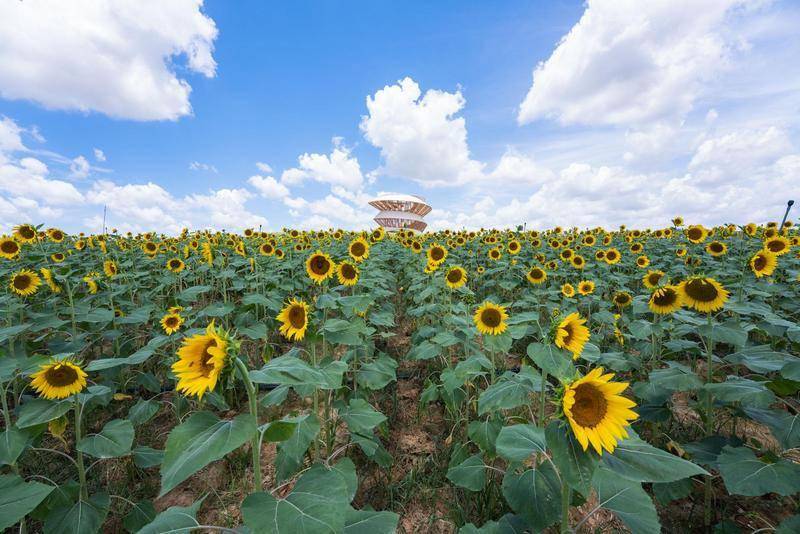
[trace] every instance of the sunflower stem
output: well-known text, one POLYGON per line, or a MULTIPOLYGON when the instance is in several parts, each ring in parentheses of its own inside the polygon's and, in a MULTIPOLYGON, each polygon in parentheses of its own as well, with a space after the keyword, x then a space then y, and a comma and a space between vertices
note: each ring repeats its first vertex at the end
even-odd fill
MULTIPOLYGON (((713 377, 713 339, 711 332, 713 325, 712 315, 709 311, 707 315, 708 333, 706 340, 707 361, 706 380, 706 384, 712 383, 713 377)), ((707 529, 710 528, 712 517, 712 479, 711 475, 707 475, 705 479, 704 500, 704 524, 707 529)), ((705 428, 707 437, 712 435, 714 426, 713 423, 713 396, 711 390, 706 389, 706 415, 705 428)))
POLYGON ((81 416, 82 410, 77 393, 74 397, 75 442, 76 450, 76 464, 78 473, 80 489, 80 495, 82 500, 88 500, 88 491, 86 481, 86 472, 84 462, 83 453, 78 449, 78 445, 82 439, 81 416))
MULTIPOLYGON (((244 383, 248 395, 249 407, 250 412, 254 419, 257 427, 259 423, 258 418, 258 405, 257 392, 255 387, 249 376, 249 372, 247 366, 238 357, 234 357, 234 363, 244 383)), ((252 461, 254 481, 254 491, 261 491, 262 487, 262 477, 260 461, 260 451, 261 439, 258 429, 252 439, 252 461)))
POLYGON ((545 426, 544 420, 545 422, 546 409, 545 411, 547 394, 546 393, 547 381, 547 373, 543 370, 541 377, 541 386, 539 408, 539 421, 536 423, 541 427, 545 426))
POLYGON ((570 489, 562 474, 561 481, 561 518, 560 533, 565 534, 571 532, 569 524, 569 520, 570 498, 571 494, 570 489))

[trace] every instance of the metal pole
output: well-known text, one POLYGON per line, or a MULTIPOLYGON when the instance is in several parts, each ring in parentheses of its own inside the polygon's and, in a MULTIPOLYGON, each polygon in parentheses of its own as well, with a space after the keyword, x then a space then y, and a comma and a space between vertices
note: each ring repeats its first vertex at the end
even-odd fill
POLYGON ((780 226, 779 231, 779 232, 783 233, 784 224, 788 216, 790 210, 794 203, 794 200, 789 200, 787 204, 787 207, 780 226))
POLYGON ((105 236, 106 233, 106 221, 107 205, 104 205, 103 218, 103 226, 102 231, 105 236))

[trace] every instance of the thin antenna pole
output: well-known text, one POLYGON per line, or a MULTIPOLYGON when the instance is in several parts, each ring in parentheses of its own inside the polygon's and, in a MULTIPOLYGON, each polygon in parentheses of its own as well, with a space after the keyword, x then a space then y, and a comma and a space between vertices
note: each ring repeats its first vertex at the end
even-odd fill
POLYGON ((104 235, 106 234, 106 221, 107 205, 104 204, 103 217, 103 226, 102 230, 104 235))
POLYGON ((787 207, 780 226, 779 231, 779 232, 783 232, 785 222, 788 216, 790 210, 794 203, 794 200, 789 200, 787 204, 787 207))

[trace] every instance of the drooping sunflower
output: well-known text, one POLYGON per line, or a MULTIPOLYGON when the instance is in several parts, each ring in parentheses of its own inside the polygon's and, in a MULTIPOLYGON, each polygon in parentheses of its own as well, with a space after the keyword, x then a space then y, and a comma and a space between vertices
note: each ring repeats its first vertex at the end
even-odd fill
POLYGON ((96 272, 91 272, 86 274, 83 278, 83 280, 87 285, 90 294, 95 294, 99 291, 99 286, 97 280, 99 278, 99 274, 96 272))
POLYGON ((40 366, 40 370, 31 375, 31 385, 41 397, 51 400, 64 399, 83 390, 86 386, 86 379, 87 375, 80 366, 70 360, 54 360, 40 366))
POLYGON ((204 260, 209 267, 213 266, 213 261, 214 257, 212 248, 210 242, 206 241, 201 244, 201 253, 204 260))
POLYGON ((115 261, 111 260, 105 260, 103 266, 103 270, 105 274, 108 278, 112 278, 118 274, 118 267, 115 261))
POLYGON ((547 278, 547 273, 541 268, 537 266, 533 266, 526 274, 526 277, 529 282, 533 284, 542 284, 547 278))
POLYGON ((769 251, 775 255, 780 256, 790 251, 791 245, 791 241, 783 236, 777 235, 768 239, 764 243, 764 249, 769 251))
POLYGON ((348 253, 353 260, 360 263, 369 257, 370 246, 366 239, 359 237, 351 242, 348 247, 348 253))
POLYGON ((282 335, 288 339, 298 341, 303 339, 308 325, 308 313, 309 305, 302 301, 292 298, 284 307, 277 316, 277 320, 282 323, 279 330, 282 335))
POLYGON ((306 271, 308 275, 315 283, 320 284, 327 279, 333 276, 335 269, 334 263, 328 254, 326 254, 319 250, 308 257, 305 263, 306 271))
POLYGON ((617 307, 621 309, 628 306, 632 303, 632 296, 628 292, 624 291, 618 291, 613 295, 612 299, 614 303, 617 307))
POLYGON ((28 243, 36 240, 38 234, 36 228, 29 224, 22 224, 14 227, 13 230, 13 235, 15 239, 19 242, 24 243, 28 243))
POLYGON ((666 285, 653 291, 648 302, 649 309, 654 313, 662 315, 673 313, 681 308, 683 304, 683 297, 678 288, 672 285, 666 285))
POLYGON ((645 275, 642 280, 645 287, 649 289, 652 289, 658 286, 665 273, 659 270, 649 270, 645 275))
POLYGON ((605 251, 604 260, 607 264, 612 265, 617 263, 621 260, 621 255, 618 249, 614 248, 610 248, 605 251))
POLYGON ((21 248, 18 242, 14 238, 4 236, 0 238, 0 257, 10 260, 15 259, 19 255, 21 248))
POLYGON ((701 225, 691 225, 686 229, 685 234, 688 240, 693 243, 697 244, 703 242, 707 238, 708 234, 708 230, 701 225))
POLYGON ((170 311, 161 318, 160 323, 164 331, 167 335, 171 335, 179 331, 184 321, 183 317, 179 313, 170 311))
POLYGON ((726 244, 716 240, 715 240, 708 243, 705 249, 707 253, 714 257, 724 256, 727 252, 727 246, 726 244))
POLYGON ((17 272, 12 275, 9 284, 9 288, 18 295, 25 297, 30 296, 36 293, 41 283, 40 277, 33 271, 26 269, 24 269, 17 272))
POLYGON ((473 320, 479 333, 486 335, 499 335, 506 331, 508 325, 505 321, 508 317, 505 307, 495 304, 490 301, 486 301, 474 312, 473 320))
POLYGON ((41 268, 40 271, 46 283, 52 292, 57 294, 61 292, 62 289, 55 280, 50 269, 46 268, 41 268))
POLYGON ((177 274, 183 271, 185 267, 185 263, 179 258, 175 257, 167 261, 166 268, 170 271, 177 274))
POLYGON ((227 352, 228 342, 212 321, 208 326, 205 333, 192 336, 183 340, 181 348, 177 352, 178 360, 170 367, 178 380, 176 389, 186 395, 193 395, 201 398, 206 392, 214 389, 221 374, 227 363, 227 352))
POLYGON ((768 250, 760 250, 751 257, 749 261, 749 265, 756 277, 768 276, 772 275, 777 265, 777 256, 768 250))
POLYGON ((714 279, 709 277, 695 276, 681 282, 678 288, 684 299, 685 305, 694 309, 700 312, 713 312, 722 308, 727 300, 729 294, 720 283, 714 279))
POLYGON ((612 382, 613 373, 603 374, 604 368, 600 367, 593 370, 588 374, 566 386, 562 402, 563 411, 576 438, 585 451, 590 444, 597 453, 603 455, 603 449, 613 454, 618 442, 628 437, 626 427, 639 416, 631 409, 637 406, 635 402, 620 395, 630 384, 622 382, 612 382))
POLYGON ((595 289, 595 283, 590 280, 581 280, 578 285, 578 291, 580 295, 585 296, 589 295, 593 293, 595 289))
POLYGON ((467 274, 466 270, 459 266, 454 266, 447 270, 445 277, 445 282, 447 286, 452 289, 456 289, 463 286, 467 280, 467 274))
POLYGON ((561 292, 564 297, 570 298, 574 296, 575 294, 575 288, 569 283, 564 283, 561 288, 561 292))
POLYGON ((573 355, 573 359, 578 359, 590 337, 589 329, 585 325, 586 319, 582 318, 576 311, 565 317, 557 326, 555 331, 554 342, 557 347, 570 351, 573 355))
POLYGON ((438 266, 440 264, 444 262, 448 254, 447 248, 435 243, 428 248, 427 253, 427 259, 429 263, 432 263, 438 266))
POLYGON ((359 276, 359 269, 353 264, 347 261, 343 261, 337 265, 337 276, 340 284, 347 286, 353 286, 358 282, 359 276))

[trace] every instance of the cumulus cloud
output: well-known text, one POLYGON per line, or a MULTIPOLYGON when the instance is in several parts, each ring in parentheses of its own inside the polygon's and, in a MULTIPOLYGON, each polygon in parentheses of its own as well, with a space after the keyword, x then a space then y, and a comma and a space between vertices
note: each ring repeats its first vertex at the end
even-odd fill
POLYGON ((3 98, 32 100, 50 109, 96 111, 113 117, 137 120, 175 120, 192 112, 190 101, 191 86, 186 80, 178 77, 176 59, 184 58, 180 68, 209 77, 215 76, 216 66, 212 53, 217 31, 214 21, 202 12, 202 0, 75 0, 68 2, 32 0, 21 2, 0 2, 0 94, 3 98))
POLYGON ((281 183, 289 186, 298 185, 310 179, 320 183, 325 183, 335 186, 340 186, 348 190, 357 190, 363 185, 363 177, 358 160, 350 154, 350 150, 335 139, 334 146, 330 155, 314 153, 305 153, 298 157, 298 166, 284 171, 281 176, 281 183))
POLYGON ((88 161, 85 157, 81 155, 73 159, 70 164, 70 177, 77 179, 82 179, 87 177, 90 173, 91 167, 88 161))
POLYGON ((290 190, 283 184, 277 181, 274 177, 270 176, 263 177, 259 175, 255 175, 248 178, 248 183, 256 189, 263 197, 271 199, 281 199, 290 195, 290 190))
POLYGON ((532 85, 519 109, 518 120, 522 125, 543 118, 553 118, 564 124, 626 124, 643 122, 669 116, 684 117, 702 93, 705 84, 727 66, 733 49, 742 45, 725 32, 726 16, 747 2, 743 0, 655 0, 644 2, 633 0, 589 0, 583 16, 562 39, 550 57, 535 68, 532 85))

